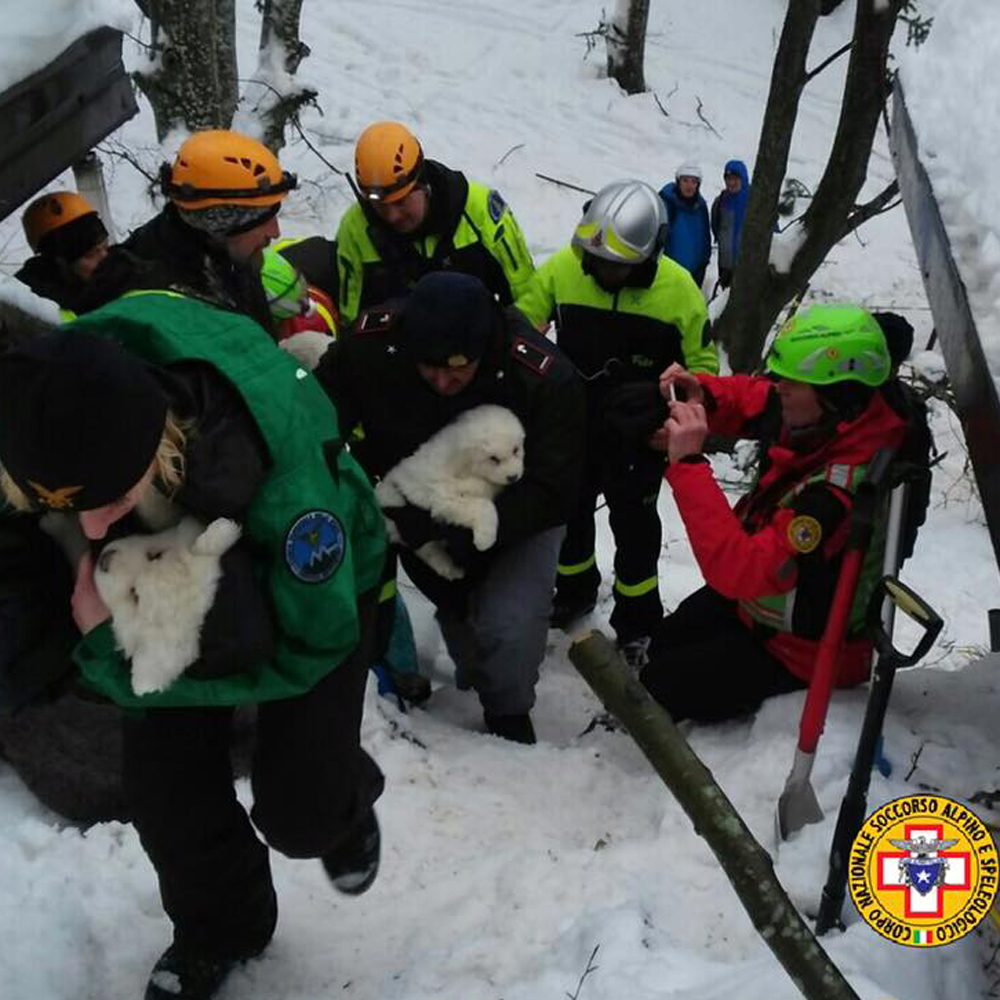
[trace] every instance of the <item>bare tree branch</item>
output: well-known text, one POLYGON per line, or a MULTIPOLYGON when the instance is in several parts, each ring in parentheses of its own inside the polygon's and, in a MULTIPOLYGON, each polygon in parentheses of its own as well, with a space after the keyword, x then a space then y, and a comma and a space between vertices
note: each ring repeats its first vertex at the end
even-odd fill
POLYGON ((814 69, 806 73, 804 82, 807 84, 837 59, 851 50, 854 44, 853 41, 847 43, 822 62, 814 69))
POLYGON ((702 113, 703 105, 702 100, 695 94, 697 103, 696 112, 699 119, 703 122, 707 129, 719 138, 723 140, 723 137, 712 125, 702 113))
POLYGON ((898 182, 894 179, 879 195, 863 205, 857 206, 845 221, 842 237, 854 231, 871 218, 889 211, 900 204, 898 182))
POLYGON ((510 148, 499 160, 495 165, 498 166, 502 165, 511 154, 520 149, 524 148, 525 143, 518 143, 510 148))

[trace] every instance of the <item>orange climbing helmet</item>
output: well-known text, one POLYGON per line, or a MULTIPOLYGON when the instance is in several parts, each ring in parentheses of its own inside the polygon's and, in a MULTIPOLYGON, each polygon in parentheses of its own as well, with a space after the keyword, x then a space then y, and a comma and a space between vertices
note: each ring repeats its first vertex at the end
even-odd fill
POLYGON ((223 205, 253 207, 268 207, 278 205, 297 184, 296 175, 283 170, 276 156, 259 141, 236 132, 225 130, 207 130, 194 133, 182 144, 172 165, 165 163, 161 169, 161 186, 163 193, 182 209, 196 210, 223 205))
POLYGON ((390 203, 403 199, 419 182, 424 160, 422 148, 416 137, 403 125, 397 122, 376 122, 366 128, 358 138, 355 151, 355 174, 358 186, 363 196, 370 201, 390 203))
MULTIPOLYGON (((33 252, 39 253, 44 239, 56 231, 79 219, 93 215, 98 223, 96 210, 83 196, 71 191, 57 191, 42 195, 29 205, 22 217, 22 223, 27 240, 33 252)), ((106 230, 102 238, 107 238, 106 230)), ((103 229, 103 224, 98 228, 103 229)), ((101 239, 95 239, 95 243, 101 239)))

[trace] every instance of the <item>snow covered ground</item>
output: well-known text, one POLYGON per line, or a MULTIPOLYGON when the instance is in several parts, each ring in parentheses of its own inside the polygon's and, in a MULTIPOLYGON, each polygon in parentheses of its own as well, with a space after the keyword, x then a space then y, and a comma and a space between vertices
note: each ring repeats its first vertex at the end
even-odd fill
MULTIPOLYGON (((355 901, 333 894, 317 863, 272 858, 282 914, 274 943, 262 959, 233 977, 223 999, 491 1000, 791 1000, 799 995, 757 935, 709 851, 626 735, 598 730, 581 735, 599 706, 566 659, 567 638, 552 632, 534 716, 541 743, 525 749, 483 735, 476 698, 458 691, 427 605, 407 588, 423 658, 438 687, 427 708, 404 716, 370 690, 363 737, 388 777, 379 812, 384 834, 383 870, 371 892, 355 901), (596 946, 595 970, 578 985, 596 946)), ((318 87, 324 114, 305 115, 306 136, 335 166, 349 169, 354 136, 372 119, 399 118, 415 128, 427 153, 503 190, 540 260, 568 240, 584 196, 536 178, 538 171, 590 189, 628 174, 661 185, 682 161, 700 162, 708 199, 721 187, 722 164, 735 155, 752 164, 774 48, 786 4, 780 0, 652 5, 645 71, 668 116, 650 94, 628 99, 600 75, 601 52, 584 59, 582 32, 595 28, 602 8, 598 0, 467 0, 461 5, 435 0, 340 0, 336 5, 306 0, 303 33, 314 52, 301 73, 318 87)), ((12 772, 0 764, 0 994, 6 1000, 103 1000, 136 997, 169 935, 154 877, 131 828, 110 823, 81 833, 39 807, 12 772)), ((924 784, 958 797, 999 784, 993 733, 999 671, 991 660, 971 664, 988 646, 985 609, 1000 605, 997 571, 949 411, 937 406, 933 426, 947 457, 936 472, 934 509, 903 577, 945 616, 947 627, 925 666, 899 677, 885 732, 892 777, 873 776, 871 807, 924 784)), ((946 949, 906 950, 882 940, 851 913, 848 931, 823 942, 864 1000, 969 1000, 983 996, 993 979, 980 968, 989 951, 976 935, 946 949)), ((689 738, 759 839, 771 848, 773 810, 791 759, 803 697, 792 695, 769 702, 753 720, 694 729, 689 738)), ((813 296, 896 309, 912 319, 922 348, 931 325, 902 210, 878 218, 834 250, 813 281, 813 296)), ((780 847, 777 874, 803 911, 814 909, 826 871, 826 854, 853 752, 866 692, 836 693, 812 778, 828 819, 780 847)), ((332 232, 351 194, 302 141, 293 141, 282 159, 306 181, 281 214, 286 233, 332 232)), ((814 81, 804 95, 789 173, 814 188, 836 123, 842 60, 814 81)), ((667 490, 659 500, 666 530, 660 586, 670 609, 701 581, 667 490)), ((114 158, 107 164, 116 224, 123 231, 153 213, 141 175, 114 158)), ((153 166, 159 160, 150 116, 146 110, 114 136, 153 166)), ((811 64, 838 48, 848 36, 853 4, 821 22, 811 64)), ((0 225, 0 269, 11 272, 27 253, 15 219, 0 225)), ((250 0, 239 0, 244 76, 251 68, 258 24, 250 0)), ((875 194, 893 175, 882 139, 871 162, 868 190, 875 194)), ((601 518, 601 564, 610 570, 611 539, 601 518)), ((607 583, 593 624, 604 625, 610 609, 607 583)))

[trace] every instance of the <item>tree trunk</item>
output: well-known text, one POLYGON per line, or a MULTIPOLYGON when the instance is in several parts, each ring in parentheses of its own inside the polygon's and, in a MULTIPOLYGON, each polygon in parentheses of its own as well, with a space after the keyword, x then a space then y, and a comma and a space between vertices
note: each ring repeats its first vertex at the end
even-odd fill
POLYGON ((678 731, 667 713, 655 702, 643 686, 628 673, 612 643, 600 632, 591 632, 570 647, 570 659, 610 712, 620 719, 714 853, 757 930, 806 1000, 861 1000, 831 960, 795 909, 775 876, 770 856, 757 842, 715 780, 678 731))
POLYGON ((215 58, 218 76, 220 108, 219 119, 227 123, 231 123, 236 112, 239 100, 238 63, 235 35, 236 13, 236 0, 215 0, 216 17, 220 25, 232 25, 232 31, 218 30, 215 34, 215 58))
POLYGON ((777 213, 777 204, 787 164, 800 99, 806 80, 806 60, 819 14, 819 0, 790 0, 772 70, 771 82, 753 174, 750 194, 741 231, 739 259, 726 308, 715 324, 715 337, 727 347, 734 370, 751 370, 757 363, 763 336, 757 337, 758 330, 768 330, 773 317, 765 319, 761 291, 768 285, 770 245, 777 213))
POLYGON ((237 121, 241 129, 257 136, 277 154, 283 146, 286 126, 306 104, 315 103, 317 95, 315 90, 297 85, 293 78, 302 60, 310 54, 310 49, 299 37, 302 0, 263 0, 261 32, 257 68, 244 93, 242 109, 237 121))
POLYGON ((153 107, 158 139, 162 142, 175 129, 229 128, 235 103, 235 90, 237 75, 235 45, 235 0, 149 0, 148 5, 152 35, 148 69, 135 72, 136 82, 153 107))
POLYGON ((741 238, 739 264, 735 271, 731 297, 716 326, 716 335, 729 349, 733 370, 750 371, 758 365, 766 335, 785 304, 806 287, 831 248, 871 212, 855 203, 866 177, 872 145, 887 95, 886 66, 889 42, 903 0, 890 0, 884 8, 873 0, 859 0, 839 122, 826 169, 807 212, 799 223, 801 240, 787 272, 776 272, 769 264, 772 234, 781 179, 787 164, 788 146, 800 92, 809 78, 804 72, 805 56, 819 10, 819 0, 796 0, 790 4, 772 78, 772 85, 741 238), (788 39, 790 51, 783 51, 790 22, 808 20, 808 34, 799 28, 788 39), (774 92, 788 86, 794 80, 794 99, 777 97, 774 101, 775 121, 771 121, 774 92))
POLYGON ((650 0, 616 0, 616 7, 611 19, 606 25, 607 73, 630 95, 645 92, 644 69, 644 50, 650 0))

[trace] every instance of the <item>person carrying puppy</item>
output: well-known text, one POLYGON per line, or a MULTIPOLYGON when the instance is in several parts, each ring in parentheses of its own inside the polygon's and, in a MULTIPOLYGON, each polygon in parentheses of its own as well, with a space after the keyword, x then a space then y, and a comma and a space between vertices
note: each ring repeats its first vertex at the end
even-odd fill
POLYGON ((456 670, 457 684, 478 692, 489 732, 522 743, 536 742, 530 714, 540 664, 544 656, 556 561, 582 463, 583 398, 580 383, 570 363, 514 309, 501 309, 479 278, 456 272, 434 272, 421 278, 400 306, 392 304, 362 312, 354 331, 328 348, 314 373, 336 404, 345 430, 362 423, 365 437, 352 448, 371 476, 380 478, 461 413, 488 402, 507 408, 519 418, 525 430, 524 475, 495 498, 499 522, 496 545, 481 554, 474 548, 471 531, 437 523, 413 506, 387 508, 404 543, 399 552, 410 579, 437 606, 437 617, 456 670), (444 540, 450 558, 465 570, 463 578, 451 582, 436 574, 411 551, 432 540, 444 540))
POLYGON ((73 514, 93 548, 79 563, 71 610, 82 637, 74 658, 88 684, 123 708, 123 782, 130 815, 159 880, 163 905, 173 924, 173 941, 154 966, 145 1000, 210 1000, 237 964, 259 953, 272 937, 278 913, 266 844, 294 858, 319 858, 337 890, 358 895, 373 882, 379 862, 379 829, 372 806, 384 787, 381 772, 358 743, 364 690, 373 650, 370 626, 385 557, 384 525, 366 477, 342 447, 334 410, 321 390, 252 320, 172 294, 125 298, 0 356, 0 460, 5 495, 13 505, 73 514), (164 528, 182 514, 236 519, 246 539, 222 555, 222 578, 202 627, 199 658, 161 692, 138 696, 95 584, 94 564, 106 539, 164 528), (229 729, 237 705, 258 705, 251 819, 236 800, 229 754, 229 729))

